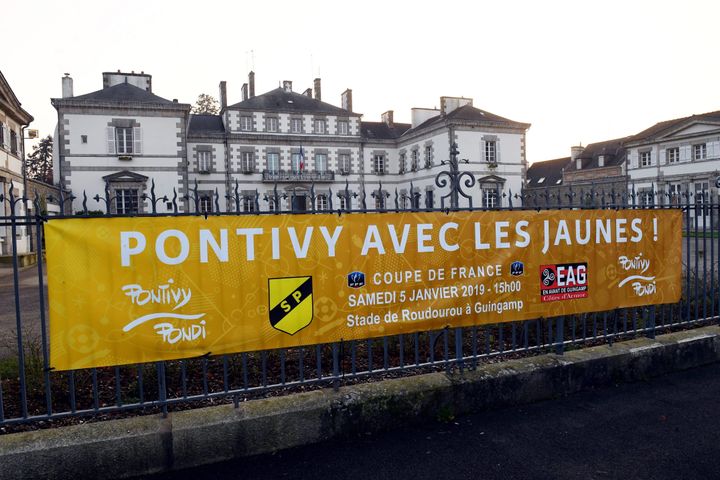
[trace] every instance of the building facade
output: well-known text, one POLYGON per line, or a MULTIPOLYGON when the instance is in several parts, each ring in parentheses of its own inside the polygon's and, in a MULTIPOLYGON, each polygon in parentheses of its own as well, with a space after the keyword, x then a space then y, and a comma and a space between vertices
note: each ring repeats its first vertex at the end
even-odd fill
MULTIPOLYGON (((717 203, 720 184, 720 112, 711 112, 693 116, 661 122, 629 138, 625 143, 628 153, 627 170, 631 187, 635 192, 639 203, 643 205, 656 204, 662 205, 692 202, 698 204, 717 203)), ((690 220, 691 226, 711 228, 710 209, 697 208, 690 220)), ((712 224, 714 228, 718 228, 717 217, 712 224)))
POLYGON ((155 203, 156 210, 202 211, 313 210, 365 207, 369 209, 427 207, 449 206, 448 191, 437 187, 436 176, 447 169, 450 147, 455 142, 460 152, 460 170, 471 172, 479 182, 465 190, 475 206, 496 207, 507 204, 509 192, 520 192, 526 168, 525 136, 530 124, 512 121, 474 107, 472 99, 457 97, 441 97, 439 109, 413 108, 411 124, 394 122, 392 110, 384 113, 380 122, 364 122, 361 115, 353 110, 351 89, 341 93, 339 107, 323 101, 320 78, 302 93, 295 92, 291 81, 260 95, 255 95, 255 74, 251 72, 238 103, 228 103, 226 82, 220 82, 220 113, 216 115, 191 115, 190 106, 153 95, 150 74, 103 73, 103 90, 76 97, 72 93, 72 78, 64 78, 63 98, 51 100, 58 113, 55 179, 76 196, 72 209, 106 209, 91 197, 108 189, 112 212, 139 213, 150 210, 150 190, 154 181, 156 196, 169 198, 155 203))
MULTIPOLYGON (((32 122, 33 117, 23 109, 21 105, 4 76, 0 73, 0 193, 7 200, 11 195, 17 198, 22 198, 25 194, 24 172, 23 168, 24 154, 24 144, 23 140, 25 128, 32 122)), ((17 227, 15 238, 17 245, 17 253, 25 253, 31 250, 29 233, 26 227, 17 227)), ((12 252, 12 232, 11 227, 0 226, 0 254, 7 255, 12 252)), ((8 216, 12 213, 10 203, 6 200, 0 202, 0 216, 8 216)), ((15 208, 15 215, 26 215, 24 202, 17 202, 15 208)))

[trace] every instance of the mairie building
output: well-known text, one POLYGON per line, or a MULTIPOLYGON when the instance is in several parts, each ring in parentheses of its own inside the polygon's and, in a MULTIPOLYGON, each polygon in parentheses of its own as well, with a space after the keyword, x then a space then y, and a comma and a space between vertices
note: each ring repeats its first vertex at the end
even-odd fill
POLYGON ((102 90, 75 96, 70 76, 63 77, 63 97, 51 99, 58 115, 54 174, 56 182, 74 194, 73 211, 98 210, 127 214, 152 212, 151 198, 155 195, 155 212, 222 211, 361 209, 423 208, 449 206, 448 188, 437 186, 436 177, 449 169, 451 144, 457 144, 460 171, 470 172, 477 182, 463 189, 476 207, 492 208, 507 205, 510 193, 520 193, 526 169, 526 133, 530 124, 513 121, 475 107, 471 98, 441 96, 438 108, 412 108, 411 123, 394 122, 394 111, 385 112, 379 121, 367 122, 354 110, 350 88, 338 96, 339 106, 324 101, 320 78, 300 94, 289 80, 266 92, 256 96, 255 74, 251 71, 237 102, 229 102, 226 81, 219 82, 220 113, 216 115, 191 115, 191 105, 155 95, 151 74, 104 72, 102 90))

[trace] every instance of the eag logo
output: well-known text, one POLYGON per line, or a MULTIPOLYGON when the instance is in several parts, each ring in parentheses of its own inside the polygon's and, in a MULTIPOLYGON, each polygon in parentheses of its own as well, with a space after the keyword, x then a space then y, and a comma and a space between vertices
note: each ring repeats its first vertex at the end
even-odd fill
POLYGON ((365 284, 365 274, 362 272, 355 271, 347 274, 347 281, 348 287, 353 288, 362 288, 365 284))
POLYGON ((564 264, 542 265, 540 268, 540 287, 541 301, 546 302, 550 301, 580 299, 588 297, 588 268, 587 263, 574 263, 570 264, 564 264))

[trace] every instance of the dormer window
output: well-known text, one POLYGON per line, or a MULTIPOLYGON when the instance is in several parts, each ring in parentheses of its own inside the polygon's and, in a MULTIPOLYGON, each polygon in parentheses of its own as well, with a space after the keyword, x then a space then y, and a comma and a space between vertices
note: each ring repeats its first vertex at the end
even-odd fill
POLYGON ((538 179, 537 184, 541 184, 545 181, 545 177, 540 177, 542 178, 538 179))
POLYGON ((598 166, 600 167, 604 167, 604 163, 605 157, 604 155, 599 155, 598 158, 598 166))
POLYGON ((582 159, 578 158, 577 160, 576 158, 576 169, 579 170, 582 168, 582 159))

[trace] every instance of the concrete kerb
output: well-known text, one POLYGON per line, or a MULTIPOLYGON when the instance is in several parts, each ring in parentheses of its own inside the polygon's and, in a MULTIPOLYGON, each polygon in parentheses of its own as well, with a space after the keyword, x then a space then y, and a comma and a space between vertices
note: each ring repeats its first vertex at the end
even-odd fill
POLYGON ((0 479, 43 478, 97 478, 99 471, 106 478, 121 478, 189 467, 289 448, 362 432, 376 432, 401 424, 441 419, 481 410, 548 399, 614 383, 636 381, 720 360, 720 327, 713 326, 659 336, 655 339, 642 339, 571 351, 562 356, 551 354, 485 365, 478 368, 450 374, 434 373, 358 385, 244 402, 238 408, 228 405, 171 413, 168 417, 146 416, 0 436, 0 479))

